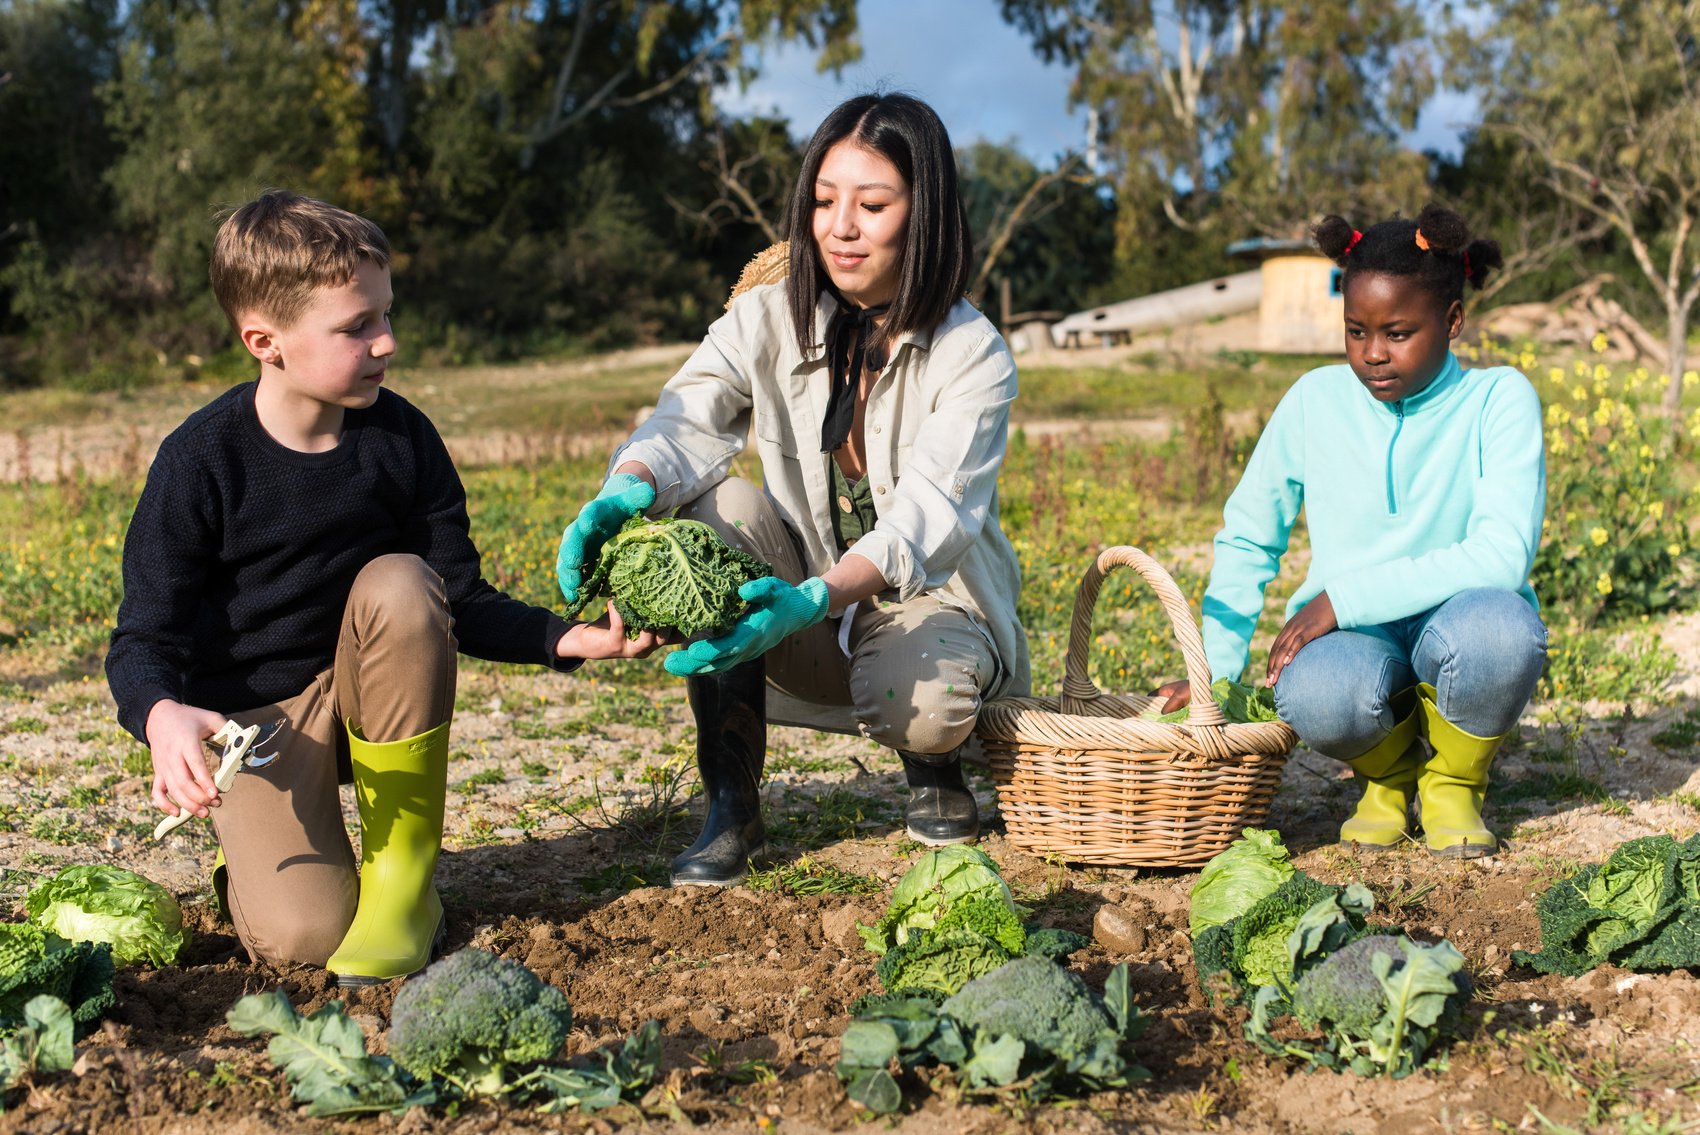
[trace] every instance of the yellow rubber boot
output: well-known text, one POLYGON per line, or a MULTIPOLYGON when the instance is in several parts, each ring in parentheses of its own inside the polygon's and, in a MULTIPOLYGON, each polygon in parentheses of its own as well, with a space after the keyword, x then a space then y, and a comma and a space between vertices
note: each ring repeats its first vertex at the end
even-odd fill
POLYGON ((1442 717, 1436 705, 1434 687, 1424 684, 1419 687, 1420 705, 1432 754, 1422 768, 1417 783, 1425 843, 1432 854, 1449 858, 1473 858, 1489 855, 1497 848, 1497 839, 1485 826, 1481 812, 1492 760, 1504 737, 1480 737, 1466 732, 1442 717))
POLYGON ((411 974, 427 966, 442 930, 443 911, 433 880, 443 832, 449 729, 448 722, 416 737, 385 743, 368 742, 351 721, 348 730, 362 841, 359 900, 353 923, 327 965, 343 986, 363 986, 411 974))
POLYGON ((1395 726, 1389 735, 1369 751, 1347 762, 1354 770, 1355 778, 1363 783, 1363 793, 1353 815, 1341 826, 1340 841, 1370 850, 1384 850, 1395 846, 1408 837, 1410 794, 1421 766, 1421 751, 1417 725, 1417 714, 1414 710, 1395 726))

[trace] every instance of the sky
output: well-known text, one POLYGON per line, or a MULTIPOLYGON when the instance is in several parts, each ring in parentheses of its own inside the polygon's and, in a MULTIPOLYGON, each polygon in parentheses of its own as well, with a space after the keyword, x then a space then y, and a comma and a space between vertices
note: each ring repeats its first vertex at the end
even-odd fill
MULTIPOLYGON (((815 72, 814 52, 803 44, 766 49, 760 77, 746 90, 723 89, 716 98, 721 108, 736 114, 779 112, 804 136, 841 100, 877 87, 914 94, 935 107, 957 145, 981 139, 997 142, 1014 140, 1018 148, 1044 168, 1064 151, 1084 149, 1085 113, 1068 109, 1069 68, 1045 64, 1033 50, 1029 40, 1000 17, 998 0, 861 0, 858 7, 864 60, 845 69, 840 78, 815 72)), ((1460 130, 1475 112, 1469 96, 1442 91, 1425 110, 1406 144, 1457 156, 1460 130)))

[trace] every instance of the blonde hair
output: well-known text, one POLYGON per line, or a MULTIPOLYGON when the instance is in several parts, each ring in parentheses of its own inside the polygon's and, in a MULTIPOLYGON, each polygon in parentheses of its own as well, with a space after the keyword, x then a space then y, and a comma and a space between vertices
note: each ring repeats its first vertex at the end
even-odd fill
POLYGON ((388 268, 392 259, 389 244, 381 229, 373 222, 325 202, 283 190, 271 190, 230 213, 220 225, 213 244, 208 272, 215 298, 235 329, 244 315, 258 315, 289 327, 300 317, 315 290, 343 285, 354 278, 362 262, 388 268))

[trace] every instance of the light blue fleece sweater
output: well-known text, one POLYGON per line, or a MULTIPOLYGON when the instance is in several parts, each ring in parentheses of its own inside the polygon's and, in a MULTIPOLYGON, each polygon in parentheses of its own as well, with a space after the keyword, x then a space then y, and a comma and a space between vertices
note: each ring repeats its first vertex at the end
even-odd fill
POLYGON ((1268 584, 1276 575, 1302 504, 1309 529, 1312 557, 1308 575, 1287 606, 1287 619, 1326 589, 1341 629, 1368 628, 1429 610, 1467 588, 1490 587, 1514 591, 1538 607, 1528 576, 1540 537, 1545 505, 1544 446, 1539 398, 1523 374, 1510 367, 1463 370, 1450 352, 1440 374, 1420 393, 1395 404, 1378 402, 1343 363, 1305 373, 1278 404, 1225 508, 1223 529, 1215 536, 1212 577, 1203 601, 1203 635, 1213 676, 1239 677, 1249 661, 1249 645, 1268 584))

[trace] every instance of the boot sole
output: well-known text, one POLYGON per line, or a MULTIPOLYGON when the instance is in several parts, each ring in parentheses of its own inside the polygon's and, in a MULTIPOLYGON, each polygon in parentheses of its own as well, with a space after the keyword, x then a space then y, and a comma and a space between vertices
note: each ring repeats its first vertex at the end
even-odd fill
POLYGON ((929 847, 940 847, 976 843, 980 837, 978 829, 971 834, 945 839, 927 836, 918 832, 913 828, 906 827, 906 833, 910 839, 929 847))
MULTIPOLYGON (((355 974, 336 974, 338 988, 366 988, 402 978, 411 977, 412 973, 389 978, 355 974)), ((430 964, 441 956, 441 949, 446 940, 446 916, 440 918, 427 954, 426 965, 430 964)))
POLYGON ((1489 857, 1498 850, 1498 843, 1482 843, 1466 842, 1439 848, 1428 848, 1431 855, 1438 859, 1466 860, 1489 857))

